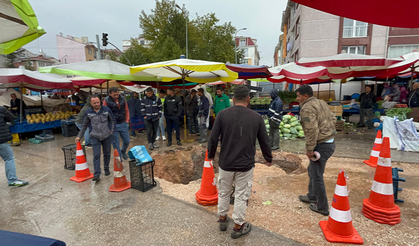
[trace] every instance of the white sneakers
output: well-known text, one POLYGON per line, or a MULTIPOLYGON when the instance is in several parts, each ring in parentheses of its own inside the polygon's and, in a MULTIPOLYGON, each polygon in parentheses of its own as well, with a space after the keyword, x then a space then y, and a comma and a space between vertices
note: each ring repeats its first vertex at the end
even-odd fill
MULTIPOLYGON (((162 138, 163 141, 166 141, 166 137, 164 135, 162 138)), ((156 139, 156 141, 160 140, 160 136, 157 136, 156 139)))
POLYGON ((163 141, 166 141, 166 137, 164 135, 163 137, 163 141))

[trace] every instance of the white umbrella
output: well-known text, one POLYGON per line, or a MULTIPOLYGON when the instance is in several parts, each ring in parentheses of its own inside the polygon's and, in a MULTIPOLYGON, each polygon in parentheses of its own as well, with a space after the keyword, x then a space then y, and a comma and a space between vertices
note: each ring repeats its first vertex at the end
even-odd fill
POLYGON ((110 60, 97 60, 95 61, 91 61, 75 63, 58 65, 40 68, 39 71, 42 73, 50 73, 70 75, 76 75, 94 78, 98 79, 115 80, 124 80, 135 81, 161 81, 157 77, 145 72, 139 72, 134 75, 132 75, 130 71, 130 67, 121 63, 110 60))

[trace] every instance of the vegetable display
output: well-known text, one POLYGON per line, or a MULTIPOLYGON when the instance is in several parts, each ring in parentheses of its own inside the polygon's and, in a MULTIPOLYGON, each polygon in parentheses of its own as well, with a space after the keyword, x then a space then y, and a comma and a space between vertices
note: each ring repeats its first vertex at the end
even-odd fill
MULTIPOLYGON (((284 115, 282 121, 279 125, 279 130, 281 139, 285 139, 286 140, 290 139, 303 138, 305 137, 303 129, 300 123, 296 117, 292 115, 284 115)), ((265 123, 267 131, 269 132, 269 120, 265 118, 265 123)))
POLYGON ((386 111, 386 116, 391 117, 396 117, 399 119, 397 120, 403 121, 407 119, 407 115, 413 111, 409 108, 393 108, 386 111))

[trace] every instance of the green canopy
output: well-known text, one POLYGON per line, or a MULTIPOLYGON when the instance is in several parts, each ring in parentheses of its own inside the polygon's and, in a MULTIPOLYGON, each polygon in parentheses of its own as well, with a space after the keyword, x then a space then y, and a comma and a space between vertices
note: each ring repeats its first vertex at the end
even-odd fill
POLYGON ((27 0, 1 0, 0 3, 0 54, 9 54, 15 51, 24 45, 38 38, 47 32, 38 25, 38 21, 32 8, 27 0))

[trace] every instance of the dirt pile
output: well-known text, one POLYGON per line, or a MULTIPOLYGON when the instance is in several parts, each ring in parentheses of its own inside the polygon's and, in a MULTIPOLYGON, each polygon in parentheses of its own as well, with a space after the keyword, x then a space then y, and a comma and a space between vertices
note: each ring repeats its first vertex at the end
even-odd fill
MULTIPOLYGON (((155 160, 155 164, 154 171, 156 177, 164 179, 170 182, 175 183, 187 184, 194 180, 201 179, 202 175, 205 158, 206 150, 204 147, 198 146, 189 146, 187 147, 178 147, 173 149, 156 152, 153 152, 151 156, 155 160)), ((218 172, 218 156, 217 154, 213 162, 215 172, 218 172)))
MULTIPOLYGON (((307 171, 307 168, 302 165, 302 159, 296 155, 287 153, 274 151, 272 154, 273 154, 273 165, 275 165, 279 167, 284 170, 287 174, 299 174, 303 173, 307 171)), ((256 154, 255 159, 256 163, 266 163, 261 151, 257 151, 256 154)))

